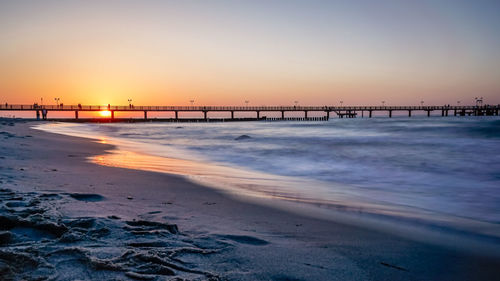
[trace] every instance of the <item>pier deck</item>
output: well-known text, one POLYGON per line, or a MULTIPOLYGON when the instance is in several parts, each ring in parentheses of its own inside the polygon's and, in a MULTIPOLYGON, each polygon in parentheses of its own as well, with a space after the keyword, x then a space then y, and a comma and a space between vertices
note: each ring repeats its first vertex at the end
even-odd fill
MULTIPOLYGON (((265 119, 272 120, 328 120, 333 113, 340 118, 355 118, 361 116, 371 118, 374 112, 386 112, 388 117, 392 117, 394 112, 408 112, 408 117, 412 117, 413 112, 424 112, 427 116, 431 117, 431 112, 436 111, 441 112, 440 116, 499 116, 500 105, 462 106, 451 106, 447 105, 443 106, 136 106, 132 105, 126 106, 116 106, 110 105, 106 106, 92 105, 38 105, 0 104, 0 111, 30 111, 34 112, 37 119, 47 120, 49 112, 74 112, 74 120, 79 120, 79 112, 89 112, 110 111, 110 116, 106 119, 115 120, 115 112, 143 112, 144 116, 143 120, 148 120, 148 112, 174 112, 174 117, 167 120, 204 120, 209 121, 209 112, 225 112, 230 113, 230 117, 222 119, 232 121, 261 120, 265 119), (183 112, 198 112, 203 113, 203 118, 181 118, 179 114, 183 112), (255 118, 235 118, 234 112, 256 112, 255 118), (262 114, 266 112, 279 112, 282 117, 268 117, 262 114), (284 114, 290 112, 303 112, 304 117, 288 116, 284 114), (309 112, 322 112, 325 114, 321 117, 309 117, 309 112)), ((100 120, 105 118, 97 118, 100 120)))

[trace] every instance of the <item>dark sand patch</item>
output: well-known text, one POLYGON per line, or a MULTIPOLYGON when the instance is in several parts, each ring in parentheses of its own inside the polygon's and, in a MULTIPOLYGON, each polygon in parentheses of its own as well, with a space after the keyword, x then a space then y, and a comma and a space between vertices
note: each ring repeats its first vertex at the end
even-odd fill
POLYGON ((149 231, 157 229, 163 229, 173 234, 175 234, 180 233, 176 224, 167 224, 158 222, 141 220, 136 220, 138 221, 127 221, 126 224, 130 226, 134 226, 133 230, 140 230, 149 231))
POLYGON ((242 244, 254 245, 255 246, 261 246, 269 244, 270 243, 266 241, 255 237, 242 235, 219 235, 220 238, 231 240, 242 244))
POLYGON ((20 201, 16 201, 18 200, 14 201, 13 201, 5 203, 5 207, 6 206, 10 208, 21 207, 25 207, 28 203, 20 201))
POLYGON ((384 262, 380 262, 380 264, 387 267, 396 269, 401 271, 405 271, 408 272, 409 270, 405 268, 398 266, 394 265, 384 262))
POLYGON ((95 194, 90 194, 76 193, 67 194, 74 199, 81 201, 94 202, 102 201, 105 200, 105 197, 101 196, 103 195, 95 194))
POLYGON ((7 244, 12 240, 13 236, 11 232, 9 231, 0 231, 0 245, 7 244))

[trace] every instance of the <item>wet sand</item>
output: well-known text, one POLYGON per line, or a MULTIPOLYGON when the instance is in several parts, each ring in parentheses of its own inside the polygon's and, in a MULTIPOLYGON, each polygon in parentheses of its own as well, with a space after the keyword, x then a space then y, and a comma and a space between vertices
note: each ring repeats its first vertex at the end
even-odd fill
POLYGON ((86 161, 87 157, 101 154, 113 147, 86 139, 57 135, 30 129, 31 123, 0 120, 0 280, 25 280, 43 278, 61 280, 88 279, 149 280, 168 280, 178 278, 197 280, 476 280, 494 280, 500 278, 500 259, 413 240, 383 231, 303 216, 256 202, 233 197, 216 190, 195 184, 179 176, 95 165, 86 161))

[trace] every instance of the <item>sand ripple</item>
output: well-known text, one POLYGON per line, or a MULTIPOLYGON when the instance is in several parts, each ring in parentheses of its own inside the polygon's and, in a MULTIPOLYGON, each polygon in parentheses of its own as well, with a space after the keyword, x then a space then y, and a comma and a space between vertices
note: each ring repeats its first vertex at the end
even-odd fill
POLYGON ((227 240, 261 244, 265 242, 242 237, 221 237, 212 239, 191 237, 181 233, 175 224, 143 220, 124 221, 114 216, 108 218, 92 217, 83 217, 73 218, 63 217, 57 210, 57 205, 66 200, 78 200, 93 201, 102 198, 95 194, 70 194, 26 193, 15 192, 7 189, 0 189, 0 202, 4 202, 0 208, 0 275, 3 280, 62 280, 91 279, 108 280, 112 279, 131 280, 218 280, 222 278, 206 269, 210 263, 201 261, 203 257, 224 251, 233 246, 227 240))

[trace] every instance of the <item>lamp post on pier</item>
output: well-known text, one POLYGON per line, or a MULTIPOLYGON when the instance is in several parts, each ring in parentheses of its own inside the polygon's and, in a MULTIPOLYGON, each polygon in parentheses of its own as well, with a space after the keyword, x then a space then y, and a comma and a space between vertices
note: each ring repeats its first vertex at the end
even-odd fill
POLYGON ((479 97, 475 97, 476 105, 477 106, 482 106, 483 102, 483 97, 477 98, 479 97))

